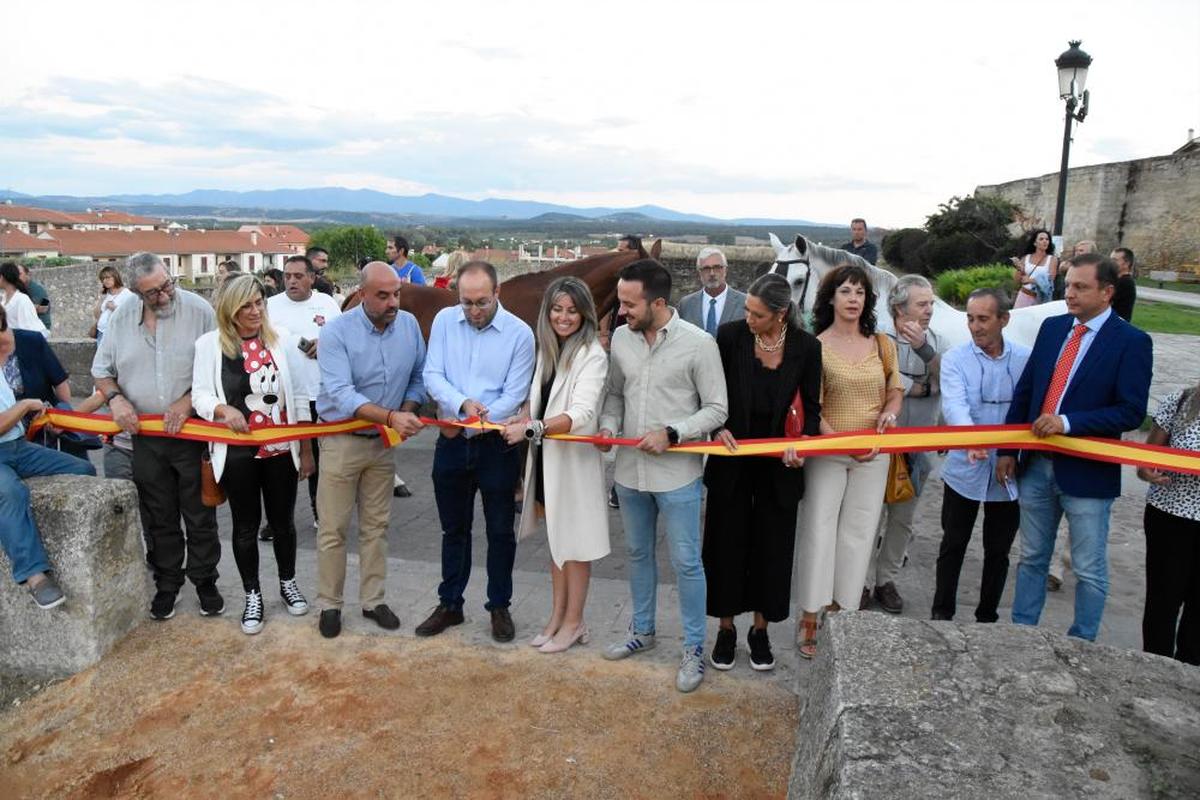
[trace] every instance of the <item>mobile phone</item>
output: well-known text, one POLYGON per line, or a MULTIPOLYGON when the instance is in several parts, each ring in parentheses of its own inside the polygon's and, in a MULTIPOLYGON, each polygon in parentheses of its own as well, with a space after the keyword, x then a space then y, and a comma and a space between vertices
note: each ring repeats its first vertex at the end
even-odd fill
POLYGON ((312 348, 313 342, 307 339, 308 338, 301 337, 298 342, 298 349, 306 353, 312 348))

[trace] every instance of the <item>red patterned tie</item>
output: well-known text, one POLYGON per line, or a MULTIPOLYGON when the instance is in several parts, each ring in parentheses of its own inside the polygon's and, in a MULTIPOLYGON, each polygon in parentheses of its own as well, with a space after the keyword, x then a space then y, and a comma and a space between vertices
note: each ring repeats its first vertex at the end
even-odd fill
POLYGON ((1079 351, 1083 337, 1089 328, 1083 324, 1074 325, 1073 331, 1056 364, 1054 372, 1041 409, 1041 414, 1055 414, 1061 399, 1065 391, 1070 373, 1079 351))

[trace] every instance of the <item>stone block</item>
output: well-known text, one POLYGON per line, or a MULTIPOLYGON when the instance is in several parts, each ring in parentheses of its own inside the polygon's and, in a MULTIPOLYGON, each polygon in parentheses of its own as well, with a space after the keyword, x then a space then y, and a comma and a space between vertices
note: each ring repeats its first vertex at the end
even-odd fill
POLYGON ((1032 627, 920 621, 867 612, 833 614, 821 634, 814 669, 798 674, 802 710, 788 795, 793 798, 1021 798, 1193 798, 1200 795, 1200 669, 1156 656, 1092 644, 1032 627))
POLYGON ((89 338, 73 338, 71 339, 51 339, 50 344, 51 348, 68 374, 72 397, 85 398, 92 394, 94 381, 90 372, 96 349, 96 341, 89 338))
POLYGON ((47 612, 36 607, 25 588, 13 582, 11 564, 0 551, 0 673, 52 678, 72 675, 99 660, 122 636, 146 618, 152 583, 146 566, 136 490, 133 482, 76 476, 55 476, 28 480, 34 516, 54 570, 66 596, 66 603, 47 612))

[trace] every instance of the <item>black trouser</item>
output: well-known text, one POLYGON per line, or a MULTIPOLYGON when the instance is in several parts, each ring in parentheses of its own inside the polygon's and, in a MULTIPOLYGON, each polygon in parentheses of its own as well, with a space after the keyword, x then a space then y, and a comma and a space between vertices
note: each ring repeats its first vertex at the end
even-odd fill
POLYGON ((1146 541, 1146 597, 1142 625, 1144 651, 1174 658, 1187 664, 1200 665, 1200 522, 1179 517, 1146 504, 1144 526, 1146 541))
POLYGON ((185 576, 197 585, 217 580, 220 549, 215 509, 206 507, 201 500, 200 459, 207 445, 187 440, 133 436, 133 478, 138 490, 140 511, 148 548, 148 558, 158 590, 177 592, 183 585, 185 576), (187 532, 186 539, 180 524, 181 515, 187 532))
POLYGON ((267 520, 274 534, 273 543, 279 581, 294 579, 297 548, 294 513, 297 491, 297 473, 290 452, 264 459, 254 458, 258 446, 229 446, 220 483, 226 494, 230 507, 233 528, 232 541, 234 556, 245 591, 260 590, 259 577, 258 531, 261 520, 260 495, 266 510, 267 520))
POLYGON ((760 612, 768 623, 787 619, 789 611, 798 501, 784 503, 778 496, 775 479, 779 458, 751 457, 740 459, 745 464, 737 473, 736 484, 731 491, 725 486, 715 493, 711 488, 705 514, 702 556, 707 584, 706 611, 709 616, 720 618, 751 612, 760 612))
MULTIPOLYGON (((961 568, 981 503, 964 497, 945 484, 941 515, 943 535, 936 564, 936 585, 932 609, 933 614, 949 619, 953 618, 956 608, 956 597, 961 568)), ((1015 501, 986 501, 984 505, 983 538, 984 557, 979 601, 975 614, 977 622, 994 622, 998 620, 997 608, 1005 586, 1009 564, 1009 553, 1020 522, 1019 502, 1015 501)))
MULTIPOLYGON (((312 452, 314 468, 312 473, 307 480, 311 507, 315 521, 317 517, 316 504, 316 498, 318 485, 319 467, 319 455, 320 449, 315 438, 312 442, 312 452)), ((309 402, 311 416, 310 419, 314 421, 318 420, 316 409, 316 400, 309 402)))

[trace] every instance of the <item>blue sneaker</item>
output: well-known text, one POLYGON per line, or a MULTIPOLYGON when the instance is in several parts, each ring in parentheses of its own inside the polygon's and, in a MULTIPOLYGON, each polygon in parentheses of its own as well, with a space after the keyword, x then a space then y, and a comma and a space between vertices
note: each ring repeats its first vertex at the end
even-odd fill
POLYGON ((608 660, 618 660, 647 651, 654 648, 656 643, 654 634, 644 634, 634 633, 631 628, 629 635, 626 640, 608 646, 603 653, 603 657, 608 660))

